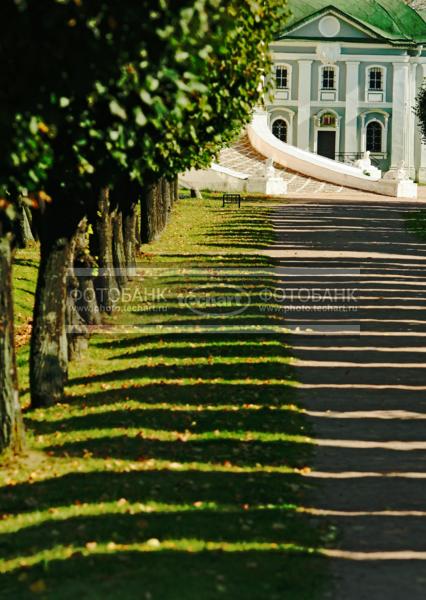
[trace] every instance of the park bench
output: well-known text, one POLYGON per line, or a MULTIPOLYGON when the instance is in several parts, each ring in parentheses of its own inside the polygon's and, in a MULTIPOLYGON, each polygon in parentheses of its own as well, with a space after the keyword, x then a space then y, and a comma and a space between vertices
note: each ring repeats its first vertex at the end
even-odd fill
POLYGON ((241 195, 239 194, 223 194, 222 199, 223 203, 223 207, 224 207, 229 204, 238 204, 238 208, 242 207, 241 206, 241 195))

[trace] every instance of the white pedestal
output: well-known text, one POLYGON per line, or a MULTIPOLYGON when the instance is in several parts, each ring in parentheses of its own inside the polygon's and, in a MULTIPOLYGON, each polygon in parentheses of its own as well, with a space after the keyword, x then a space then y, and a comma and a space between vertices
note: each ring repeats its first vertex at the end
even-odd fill
POLYGON ((270 196, 279 196, 286 195, 288 190, 288 183, 283 178, 279 177, 250 177, 247 182, 247 193, 255 193, 262 194, 270 196))
POLYGON ((397 191, 397 198, 413 198, 417 199, 418 195, 418 185, 411 180, 402 180, 398 182, 397 191))

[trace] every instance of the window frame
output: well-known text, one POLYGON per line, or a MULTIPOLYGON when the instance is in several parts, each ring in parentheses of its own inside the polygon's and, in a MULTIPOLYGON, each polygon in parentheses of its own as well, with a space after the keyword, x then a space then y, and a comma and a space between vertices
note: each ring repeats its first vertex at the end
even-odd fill
POLYGON ((290 123, 284 116, 280 115, 274 118, 271 123, 271 131, 274 136, 279 140, 285 143, 289 143, 290 133, 290 123), (285 122, 286 132, 286 139, 282 141, 279 137, 274 134, 274 125, 279 121, 283 121, 284 124, 285 122))
POLYGON ((384 102, 386 101, 387 89, 386 91, 387 83, 387 67, 379 64, 371 64, 366 67, 365 74, 365 101, 369 103, 384 102), (378 69, 382 72, 381 79, 381 89, 374 89, 370 87, 371 72, 376 69, 378 69), (374 95, 379 96, 375 99, 370 97, 370 95, 374 95))
POLYGON ((278 65, 275 70, 275 81, 276 89, 279 90, 288 90, 289 88, 289 74, 288 69, 286 66, 282 65, 278 65), (286 76, 282 75, 279 76, 279 73, 284 72, 285 70, 285 75, 286 76), (282 84, 282 80, 284 80, 285 78, 285 85, 282 84))
POLYGON ((337 66, 333 65, 322 65, 320 73, 320 91, 338 92, 338 70, 337 66), (324 87, 325 75, 325 71, 333 71, 333 87, 324 87))
POLYGON ((384 140, 385 126, 380 120, 376 119, 371 119, 365 126, 365 137, 366 151, 368 151, 372 154, 382 154, 385 152, 383 148, 384 146, 384 140), (369 149, 369 140, 368 138, 369 128, 373 125, 380 127, 380 150, 369 149))
POLYGON ((383 92, 384 90, 383 69, 380 67, 368 67, 368 91, 379 92, 383 92), (381 86, 377 87, 377 78, 373 85, 373 80, 372 76, 380 73, 380 85, 381 86))
POLYGON ((274 75, 274 83, 275 91, 279 93, 279 92, 288 93, 288 98, 286 99, 291 99, 292 83, 292 65, 285 63, 278 63, 274 65, 273 77, 274 75), (278 80, 277 75, 279 69, 286 69, 287 73, 287 87, 278 87, 278 80))

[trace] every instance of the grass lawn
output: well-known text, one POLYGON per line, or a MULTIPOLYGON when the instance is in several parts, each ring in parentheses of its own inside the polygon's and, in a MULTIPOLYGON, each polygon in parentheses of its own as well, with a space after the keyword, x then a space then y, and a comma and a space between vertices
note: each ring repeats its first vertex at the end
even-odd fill
MULTIPOLYGON (((159 600, 314 600, 323 585, 324 562, 319 550, 329 536, 304 510, 310 483, 303 475, 309 468, 311 445, 303 414, 293 402, 294 381, 290 353, 280 319, 262 311, 262 289, 274 284, 270 261, 259 252, 274 241, 269 216, 272 204, 260 201, 223 209, 215 196, 202 200, 182 200, 175 208, 171 222, 162 239, 147 247, 138 267, 139 276, 130 284, 120 310, 108 320, 107 327, 91 337, 90 353, 83 362, 71 364, 66 401, 52 408, 25 413, 29 451, 23 460, 6 464, 0 496, 0 596, 16 600, 36 597, 52 600, 82 599, 159 600)), ((19 253, 15 275, 18 284, 17 297, 24 319, 34 281, 33 258, 19 253)), ((28 400, 26 364, 27 350, 24 346, 19 353, 24 404, 28 400)))

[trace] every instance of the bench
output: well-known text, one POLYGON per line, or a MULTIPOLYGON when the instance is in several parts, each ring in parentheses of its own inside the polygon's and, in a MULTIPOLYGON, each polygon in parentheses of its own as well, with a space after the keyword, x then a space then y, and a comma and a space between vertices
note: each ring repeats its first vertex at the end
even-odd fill
POLYGON ((241 195, 239 194, 223 194, 222 199, 223 203, 223 207, 224 207, 228 204, 238 204, 238 208, 242 207, 241 206, 241 195))

